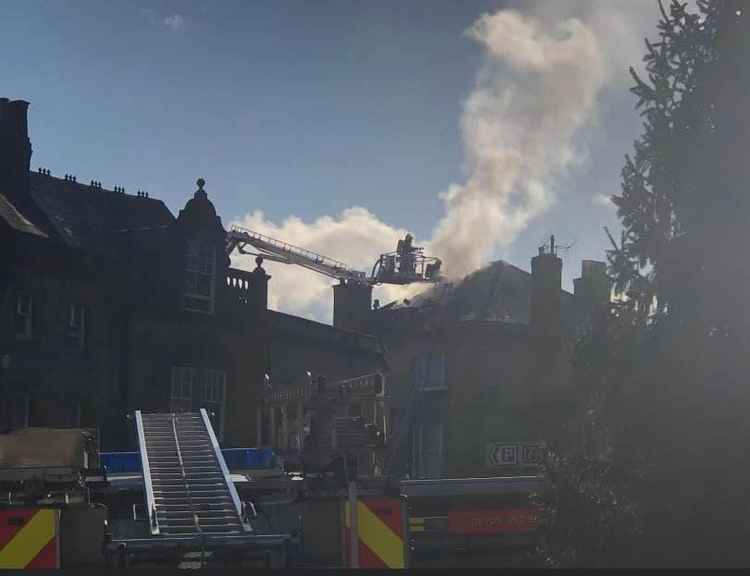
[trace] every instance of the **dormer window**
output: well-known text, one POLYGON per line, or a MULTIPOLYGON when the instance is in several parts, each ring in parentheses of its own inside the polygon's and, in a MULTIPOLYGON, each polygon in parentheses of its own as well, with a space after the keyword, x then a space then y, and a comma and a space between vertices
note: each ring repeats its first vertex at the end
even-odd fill
POLYGON ((215 247, 205 242, 190 239, 187 243, 187 249, 185 261, 185 281, 184 304, 185 310, 212 314, 214 309, 215 247))

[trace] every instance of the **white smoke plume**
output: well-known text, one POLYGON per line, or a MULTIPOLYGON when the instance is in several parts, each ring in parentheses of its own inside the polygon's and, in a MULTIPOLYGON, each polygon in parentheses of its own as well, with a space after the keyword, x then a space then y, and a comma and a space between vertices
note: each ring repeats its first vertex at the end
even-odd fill
POLYGON ((446 215, 438 225, 429 249, 443 258, 447 274, 462 276, 480 266, 496 246, 510 244, 532 219, 550 207, 555 198, 552 188, 556 178, 583 156, 573 145, 573 136, 594 114, 597 96, 606 79, 605 63, 594 33, 579 19, 567 19, 548 27, 517 12, 505 10, 479 18, 467 33, 485 48, 487 60, 464 107, 462 129, 469 177, 463 185, 452 185, 444 197, 446 215))
MULTIPOLYGON (((509 9, 480 16, 466 33, 484 49, 485 61, 478 73, 473 90, 464 103, 461 124, 465 156, 466 182, 452 184, 441 195, 446 211, 426 243, 426 253, 442 258, 444 274, 458 278, 480 267, 497 248, 507 247, 534 219, 555 204, 566 174, 587 160, 587 151, 576 136, 597 120, 597 101, 605 85, 615 77, 618 83, 627 81, 627 65, 639 62, 646 22, 655 23, 655 4, 650 0, 619 0, 605 3, 560 1, 524 4, 525 13, 509 9)), ((239 224, 341 260, 358 269, 367 270, 381 252, 392 250, 406 231, 389 226, 364 208, 354 207, 334 217, 324 217, 308 223, 292 216, 279 225, 265 219, 261 212, 250 213, 239 224)), ((273 267, 269 298, 271 307, 325 321, 331 320, 331 279, 280 265, 273 267)), ((401 298, 419 288, 379 288, 380 299, 401 298)), ((235 265, 251 268, 251 260, 235 258, 235 265)))

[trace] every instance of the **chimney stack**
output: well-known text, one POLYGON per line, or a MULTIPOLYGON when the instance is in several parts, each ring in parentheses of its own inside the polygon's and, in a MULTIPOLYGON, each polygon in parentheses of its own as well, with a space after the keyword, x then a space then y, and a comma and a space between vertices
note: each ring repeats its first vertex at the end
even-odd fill
POLYGON ((574 296, 576 319, 576 328, 579 334, 583 333, 592 328, 594 324, 601 315, 606 312, 607 306, 610 300, 610 281, 607 275, 605 262, 590 260, 582 260, 581 267, 581 277, 574 279, 574 296))
POLYGON ((10 100, 6 98, 0 98, 0 189, 12 199, 21 204, 28 197, 30 160, 32 152, 31 144, 28 135, 27 112, 29 103, 22 100, 10 100))
POLYGON ((557 256, 554 236, 551 236, 549 248, 543 246, 539 248, 539 254, 531 259, 532 277, 531 306, 530 313, 530 327, 532 335, 535 339, 541 339, 558 342, 561 334, 561 290, 562 260, 557 256))
POLYGON ((368 321, 372 304, 372 285, 347 281, 342 279, 339 284, 333 286, 334 298, 333 323, 334 327, 357 332, 368 332, 368 321))
POLYGON ((531 261, 532 274, 531 285, 530 324, 530 341, 534 368, 532 376, 532 394, 537 395, 556 386, 555 378, 559 378, 558 367, 562 336, 561 295, 562 260, 556 255, 555 238, 551 235, 549 247, 540 246, 538 255, 533 257, 531 261))

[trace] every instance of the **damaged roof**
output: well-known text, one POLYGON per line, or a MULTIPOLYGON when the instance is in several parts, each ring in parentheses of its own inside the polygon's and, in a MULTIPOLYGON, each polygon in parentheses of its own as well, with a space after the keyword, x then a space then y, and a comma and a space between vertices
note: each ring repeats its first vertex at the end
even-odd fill
MULTIPOLYGON (((432 286, 413 298, 408 305, 399 304, 390 308, 398 310, 428 308, 439 311, 442 319, 455 322, 466 321, 498 321, 517 324, 528 324, 530 320, 531 273, 502 260, 498 260, 454 282, 447 282, 432 286)), ((572 326, 574 319, 574 310, 573 295, 561 289, 561 306, 563 325, 572 326)))

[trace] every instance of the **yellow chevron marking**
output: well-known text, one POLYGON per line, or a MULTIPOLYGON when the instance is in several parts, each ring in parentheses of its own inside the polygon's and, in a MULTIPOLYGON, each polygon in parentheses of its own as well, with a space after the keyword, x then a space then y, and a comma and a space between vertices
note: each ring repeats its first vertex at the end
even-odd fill
POLYGON ((404 552, 402 539, 384 522, 365 505, 361 500, 357 508, 360 539, 385 563, 388 568, 404 568, 404 552))
MULTIPOLYGON (((402 539, 361 501, 359 501, 357 510, 359 539, 390 568, 404 568, 404 552, 402 539)), ((351 528, 350 507, 348 501, 345 505, 345 524, 347 528, 351 528)))
POLYGON ((21 569, 26 567, 56 535, 56 510, 40 509, 29 520, 0 551, 0 569, 21 569))

